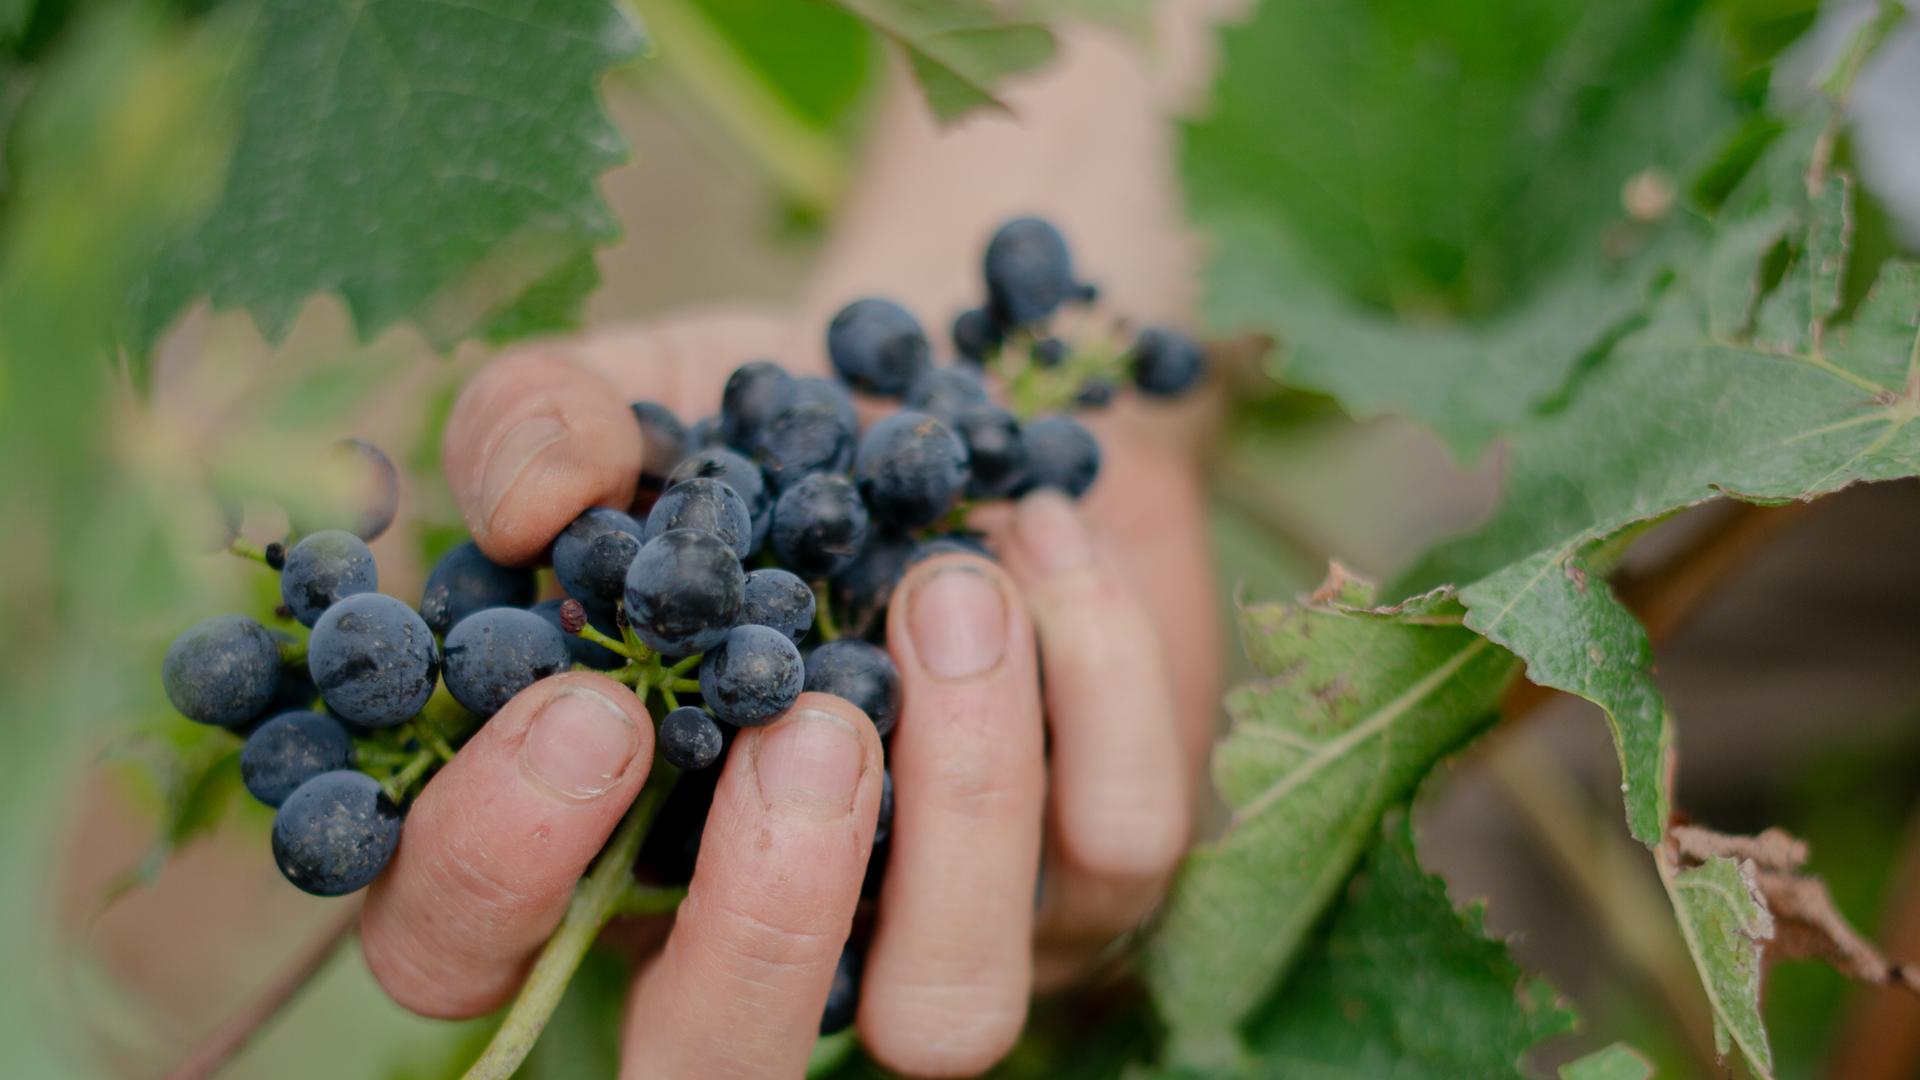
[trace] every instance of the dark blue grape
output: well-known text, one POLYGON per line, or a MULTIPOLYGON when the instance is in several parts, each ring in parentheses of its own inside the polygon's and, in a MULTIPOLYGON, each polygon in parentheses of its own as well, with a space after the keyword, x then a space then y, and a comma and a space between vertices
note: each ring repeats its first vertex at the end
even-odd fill
POLYGON ((644 542, 645 528, 627 513, 613 509, 596 506, 581 513, 555 539, 552 546, 552 561, 556 577, 563 591, 579 601, 591 611, 610 611, 621 598, 627 568, 644 542))
POLYGON ((855 388, 873 394, 898 398, 930 363, 930 345, 917 320, 906 309, 889 299, 869 298, 854 301, 835 315, 828 328, 827 351, 837 373, 855 388))
POLYGON ((395 726, 415 716, 433 694, 440 659, 432 633, 422 618, 404 603, 385 594, 365 593, 343 599, 328 609, 316 624, 309 639, 308 662, 313 679, 330 711, 345 721, 371 728, 395 726))
POLYGON ((853 639, 842 639, 817 646, 806 658, 804 685, 806 691, 830 694, 848 701, 866 714, 882 737, 888 735, 900 717, 901 683, 897 668, 885 651, 867 642, 853 639))
POLYGON ((475 613, 457 624, 444 640, 443 677, 449 692, 462 705, 480 716, 489 716, 501 709, 516 694, 537 681, 571 668, 571 656, 562 631, 535 613, 517 608, 494 608, 475 613))
POLYGON ((973 308, 959 313, 952 326, 951 336, 956 349, 960 355, 977 363, 982 363, 1002 344, 1004 337, 1000 326, 987 308, 973 308))
POLYGON ((330 449, 319 484, 324 496, 314 501, 324 505, 325 517, 311 512, 318 507, 296 504, 291 524, 303 535, 329 529, 343 529, 368 542, 376 539, 390 527, 397 513, 400 492, 397 470, 385 453, 369 442, 355 437, 337 442, 330 449))
POLYGON ((964 412, 954 421, 953 430, 967 448, 969 477, 965 493, 972 498, 1001 498, 1017 489, 1023 477, 1026 460, 1026 449, 1019 422, 1011 411, 992 405, 982 405, 964 412))
POLYGON ((817 473, 809 475, 783 493, 775 504, 771 536, 772 548, 781 563, 803 578, 814 580, 833 576, 854 560, 864 542, 869 526, 869 512, 851 481, 844 476, 817 473))
POLYGON ((885 844, 890 837, 891 828, 894 811, 894 785, 890 768, 883 769, 883 786, 877 816, 873 842, 876 846, 885 844))
MULTIPOLYGON (((559 614, 560 606, 566 602, 565 598, 554 598, 535 605, 527 610, 545 620, 560 632, 573 662, 598 670, 613 670, 626 665, 626 658, 593 641, 565 631, 559 614)), ((620 632, 610 614, 589 612, 589 620, 596 630, 618 640, 620 632)))
POLYGON ((837 962, 820 1022, 819 1034, 823 1036, 836 1034, 851 1027, 857 1015, 860 998, 863 964, 862 951, 849 940, 837 962))
POLYGON ((353 770, 336 770, 311 777, 288 796, 277 811, 272 830, 272 848, 277 864, 287 880, 304 891, 317 896, 341 896, 369 885, 386 868, 398 843, 403 816, 372 777, 353 770))
POLYGON ((270 807, 279 807, 304 781, 322 773, 353 767, 355 753, 352 738, 345 726, 334 717, 310 711, 291 711, 274 716, 249 734, 240 754, 241 775, 246 788, 257 800, 270 807))
POLYGON ((775 568, 753 570, 747 577, 740 616, 740 623, 765 626, 779 631, 798 644, 811 629, 816 616, 816 600, 812 591, 804 581, 788 571, 775 568))
POLYGON ((833 609, 840 621, 843 631, 857 637, 863 637, 880 625, 890 597, 905 571, 917 543, 911 536, 893 529, 876 527, 870 530, 867 540, 857 557, 834 577, 831 581, 833 609))
POLYGON ((695 771, 707 769, 719 760, 724 744, 724 735, 718 723, 700 707, 684 706, 671 711, 661 720, 658 730, 658 746, 661 754, 669 763, 682 770, 695 771))
POLYGON ((685 442, 683 447, 684 453, 690 454, 698 451, 723 446, 724 441, 720 433, 720 419, 717 414, 701 418, 688 426, 685 442))
POLYGON ((727 543, 739 559, 746 559, 753 551, 754 530, 749 507, 733 487, 716 479, 697 477, 676 484, 660 496, 648 516, 643 537, 650 540, 671 529, 682 528, 711 533, 727 543))
POLYGON ((747 455, 757 451, 768 424, 790 403, 792 392, 792 378, 784 369, 770 361, 758 360, 742 365, 731 374, 724 388, 720 413, 720 435, 726 444, 747 455))
POLYGON ((851 465, 857 440, 857 427, 848 424, 832 404, 820 400, 791 404, 778 414, 763 428, 755 457, 776 493, 791 486, 804 476, 820 472, 845 472, 851 465))
POLYGON ((810 403, 824 404, 832 409, 848 429, 857 432, 859 428, 858 412, 854 401, 845 384, 836 380, 814 376, 796 376, 792 382, 792 399, 789 406, 810 403))
POLYGON ((688 432, 676 414, 664 405, 649 401, 635 401, 630 406, 642 434, 643 448, 638 484, 642 491, 657 492, 664 487, 668 476, 687 450, 688 432))
POLYGON ((1185 335, 1170 329, 1154 327, 1141 330, 1129 355, 1130 369, 1136 386, 1145 394, 1158 397, 1177 396, 1192 388, 1203 376, 1205 368, 1204 354, 1198 344, 1185 335))
POLYGON ((1074 405, 1084 409, 1097 409, 1109 406, 1116 396, 1117 388, 1111 380, 1101 376, 1094 376, 1087 379, 1074 394, 1074 405))
POLYGON ((207 619, 182 632, 169 646, 162 664, 163 685, 169 700, 182 715, 202 723, 231 727, 245 724, 257 717, 273 698, 282 677, 279 648, 270 632, 258 622, 242 615, 223 615, 207 619))
POLYGON ((459 620, 476 611, 496 606, 525 606, 533 602, 535 594, 535 574, 530 568, 503 567, 487 559, 472 541, 468 541, 450 550, 437 562, 427 578, 420 605, 420 612, 430 628, 443 636, 459 620))
POLYGON ((906 530, 934 523, 947 512, 962 493, 968 480, 966 447, 947 425, 923 413, 901 410, 874 424, 863 437, 854 465, 860 491, 874 517, 906 530))
POLYGON ((631 628, 647 646, 669 657, 682 657, 706 651, 723 641, 739 615, 747 576, 738 558, 726 543, 710 533, 672 529, 646 543, 629 568, 625 586, 626 611, 631 628))
POLYGON ((1029 348, 1029 357, 1034 364, 1042 368, 1056 368, 1062 365, 1068 357, 1069 349, 1065 342, 1056 338, 1041 338, 1032 342, 1029 348))
POLYGON ((738 727, 760 726, 771 722, 792 705, 804 687, 805 667, 796 645, 783 633, 764 626, 742 625, 733 627, 720 644, 709 651, 699 666, 699 679, 703 700, 719 719, 738 727))
POLYGON ((1090 488, 1097 477, 1100 463, 1100 450, 1096 439, 1086 428, 1071 418, 1055 415, 1032 420, 1023 427, 1022 436, 1027 458, 1023 489, 1055 488, 1077 498, 1090 488))
POLYGON ((961 414, 972 408, 986 405, 989 400, 987 389, 977 374, 958 367, 928 368, 909 389, 903 403, 905 408, 928 414, 951 426, 961 414))
POLYGON ((377 587, 377 570, 374 556, 366 544, 353 534, 340 530, 324 530, 305 537, 286 552, 280 582, 282 600, 300 624, 311 627, 326 609, 345 596, 375 591, 377 587))
POLYGON ((1008 221, 995 232, 984 253, 983 268, 991 308, 1003 326, 1022 327, 1042 323, 1064 303, 1080 298, 1081 290, 1074 276, 1070 252, 1063 236, 1050 222, 1028 216, 1008 221))
POLYGON ((747 504, 754 527, 753 548, 758 549, 767 538, 774 495, 758 465, 726 447, 711 447, 688 455, 674 471, 669 480, 669 489, 682 482, 701 477, 715 479, 732 487, 747 504))

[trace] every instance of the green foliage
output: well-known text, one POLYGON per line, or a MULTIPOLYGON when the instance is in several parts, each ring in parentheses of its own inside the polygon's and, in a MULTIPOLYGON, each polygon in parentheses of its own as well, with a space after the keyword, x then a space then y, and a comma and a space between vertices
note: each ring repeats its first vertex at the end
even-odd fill
POLYGON ((1181 869, 1145 958, 1149 984, 1181 1059, 1216 1065, 1237 1055, 1236 1026, 1263 999, 1376 834, 1376 823, 1388 807, 1404 799, 1439 758, 1491 723, 1494 702, 1514 671, 1510 656, 1459 625, 1460 606, 1449 592, 1437 592, 1391 608, 1371 608, 1371 586, 1337 574, 1309 604, 1250 606, 1243 616, 1247 650, 1265 677, 1235 691, 1228 701, 1235 728, 1214 754, 1214 782, 1235 813, 1225 834, 1191 854, 1181 869))
POLYGON ((1653 1074, 1653 1068, 1638 1052, 1624 1044, 1616 1043, 1562 1066, 1558 1072, 1562 1080, 1648 1080, 1653 1074))
POLYGON ((1051 31, 1042 23, 1008 15, 988 0, 833 0, 837 4, 859 16, 902 48, 935 116, 948 123, 977 108, 1007 108, 995 91, 1002 80, 1037 69, 1052 57, 1055 45, 1051 31))
POLYGON ((1714 1013, 1715 1044, 1723 1056, 1737 1043, 1752 1071, 1764 1080, 1772 1074, 1772 1056, 1759 1010, 1763 944, 1773 936, 1773 921, 1753 879, 1753 865, 1715 856, 1701 866, 1676 870, 1667 865, 1667 855, 1660 856, 1661 874, 1678 917, 1681 931, 1701 977, 1714 1013))

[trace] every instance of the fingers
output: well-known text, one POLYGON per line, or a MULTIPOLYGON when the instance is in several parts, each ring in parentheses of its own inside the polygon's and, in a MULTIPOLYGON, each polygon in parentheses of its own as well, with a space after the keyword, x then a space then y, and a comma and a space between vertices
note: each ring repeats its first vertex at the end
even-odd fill
POLYGON ((988 1067, 1007 1052, 1023 1025, 1030 988, 1032 919, 1044 793, 1043 740, 1032 629, 1005 573, 984 559, 949 555, 917 566, 895 592, 889 614, 888 642, 902 675, 904 710, 889 752, 896 785, 895 837, 864 977, 859 1026, 865 1046, 884 1066, 915 1075, 971 1075, 988 1067))
POLYGON ((695 873, 664 950, 642 977, 629 1007, 623 1078, 801 1076, 817 1034, 833 970, 850 931, 878 811, 882 774, 881 748, 871 722, 840 698, 807 693, 777 724, 742 731, 729 756, 707 820, 695 873))
POLYGON ((1005 558, 1031 610, 1045 667, 1046 717, 1052 740, 1049 879, 1043 906, 1042 945, 1054 947, 1041 961, 1081 961, 1147 917, 1186 845, 1191 824, 1188 783, 1166 651, 1129 574, 1092 540, 1079 508, 1055 492, 1037 492, 1016 507, 1005 558))
POLYGON ((652 753, 652 726, 633 692, 602 676, 577 673, 551 677, 524 691, 489 721, 428 785, 412 808, 395 861, 369 892, 360 932, 368 965, 389 994, 406 1007, 430 1016, 453 1018, 480 1015, 502 1004, 516 986, 526 963, 562 918, 575 885, 644 783, 652 753))

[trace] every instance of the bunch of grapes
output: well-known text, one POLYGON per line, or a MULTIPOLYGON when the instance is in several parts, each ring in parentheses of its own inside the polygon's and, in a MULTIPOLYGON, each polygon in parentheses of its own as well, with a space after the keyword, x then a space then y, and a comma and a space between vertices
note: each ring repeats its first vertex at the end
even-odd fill
MULTIPOLYGON (((244 737, 240 768, 249 793, 275 810, 271 849, 285 878, 309 893, 335 897, 367 886, 393 856, 409 802, 475 730, 526 686, 570 668, 600 671, 634 689, 656 717, 659 758, 648 784, 669 786, 634 873, 667 884, 689 880, 718 772, 738 729, 772 723, 806 690, 838 695, 864 711, 884 741, 900 716, 900 675, 877 642, 891 590, 913 563, 940 553, 992 554, 965 522, 972 507, 1047 487, 1079 497, 1099 474, 1100 445, 1071 411, 1106 404, 1124 382, 1158 398, 1184 393, 1203 376, 1202 351, 1183 334, 1153 327, 1131 335, 1117 322, 1073 344, 1051 332, 1063 307, 1091 304, 1095 291, 1075 278, 1066 241, 1050 223, 1023 217, 998 229, 984 254, 987 301, 953 323, 957 362, 936 366, 930 342, 912 314, 885 298, 853 301, 826 328, 835 379, 799 376, 760 360, 732 372, 717 414, 688 424, 657 402, 631 405, 646 444, 636 506, 587 509, 552 542, 549 561, 560 596, 540 601, 536 569, 495 565, 470 541, 450 550, 432 569, 417 609, 380 591, 370 541, 393 522, 398 491, 392 464, 369 443, 343 442, 339 453, 366 473, 369 497, 351 521, 260 550, 234 545, 280 572, 280 629, 238 614, 211 618, 180 634, 165 655, 164 688, 180 713, 244 737), (900 402, 898 409, 861 429, 854 394, 900 402)), ((843 1029, 854 1015, 861 952, 850 943, 836 977, 821 1030, 843 1029)), ((894 794, 888 771, 866 888, 876 888, 886 865, 894 794)))

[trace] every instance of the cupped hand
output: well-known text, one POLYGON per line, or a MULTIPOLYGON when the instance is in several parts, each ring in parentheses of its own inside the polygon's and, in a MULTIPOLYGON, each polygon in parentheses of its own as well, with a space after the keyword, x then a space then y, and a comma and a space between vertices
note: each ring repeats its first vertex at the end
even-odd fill
MULTIPOLYGON (((1123 415, 1101 425, 1107 464, 1085 505, 1040 492, 986 522, 999 561, 950 554, 915 565, 893 594, 885 640, 903 676, 903 713, 885 756, 897 786, 892 851, 867 958, 858 1026, 862 1042, 880 1063, 907 1074, 970 1075, 995 1063, 1017 1038, 1031 993, 1084 974, 1151 911, 1189 837, 1191 780, 1206 738, 1218 658, 1196 465, 1177 439, 1145 440, 1123 415)), ((640 963, 626 1021, 623 1076, 798 1076, 811 1049, 836 963, 854 918, 880 797, 883 750, 867 718, 840 699, 808 693, 774 725, 743 731, 723 770, 688 893, 661 944, 640 963)), ((371 970, 399 1003, 427 1015, 464 1018, 496 1009, 513 995, 536 951, 562 919, 572 890, 646 781, 653 733, 643 706, 627 688, 598 675, 573 672, 531 686, 494 717, 418 797, 396 859, 368 895, 361 936, 371 970)), ((443 454, 449 479, 478 545, 497 562, 532 562, 582 509, 630 504, 643 453, 629 401, 659 400, 690 420, 714 411, 727 372, 754 356, 793 357, 796 369, 824 370, 820 345, 782 316, 722 311, 520 352, 499 358, 468 385, 451 418, 443 454)))

